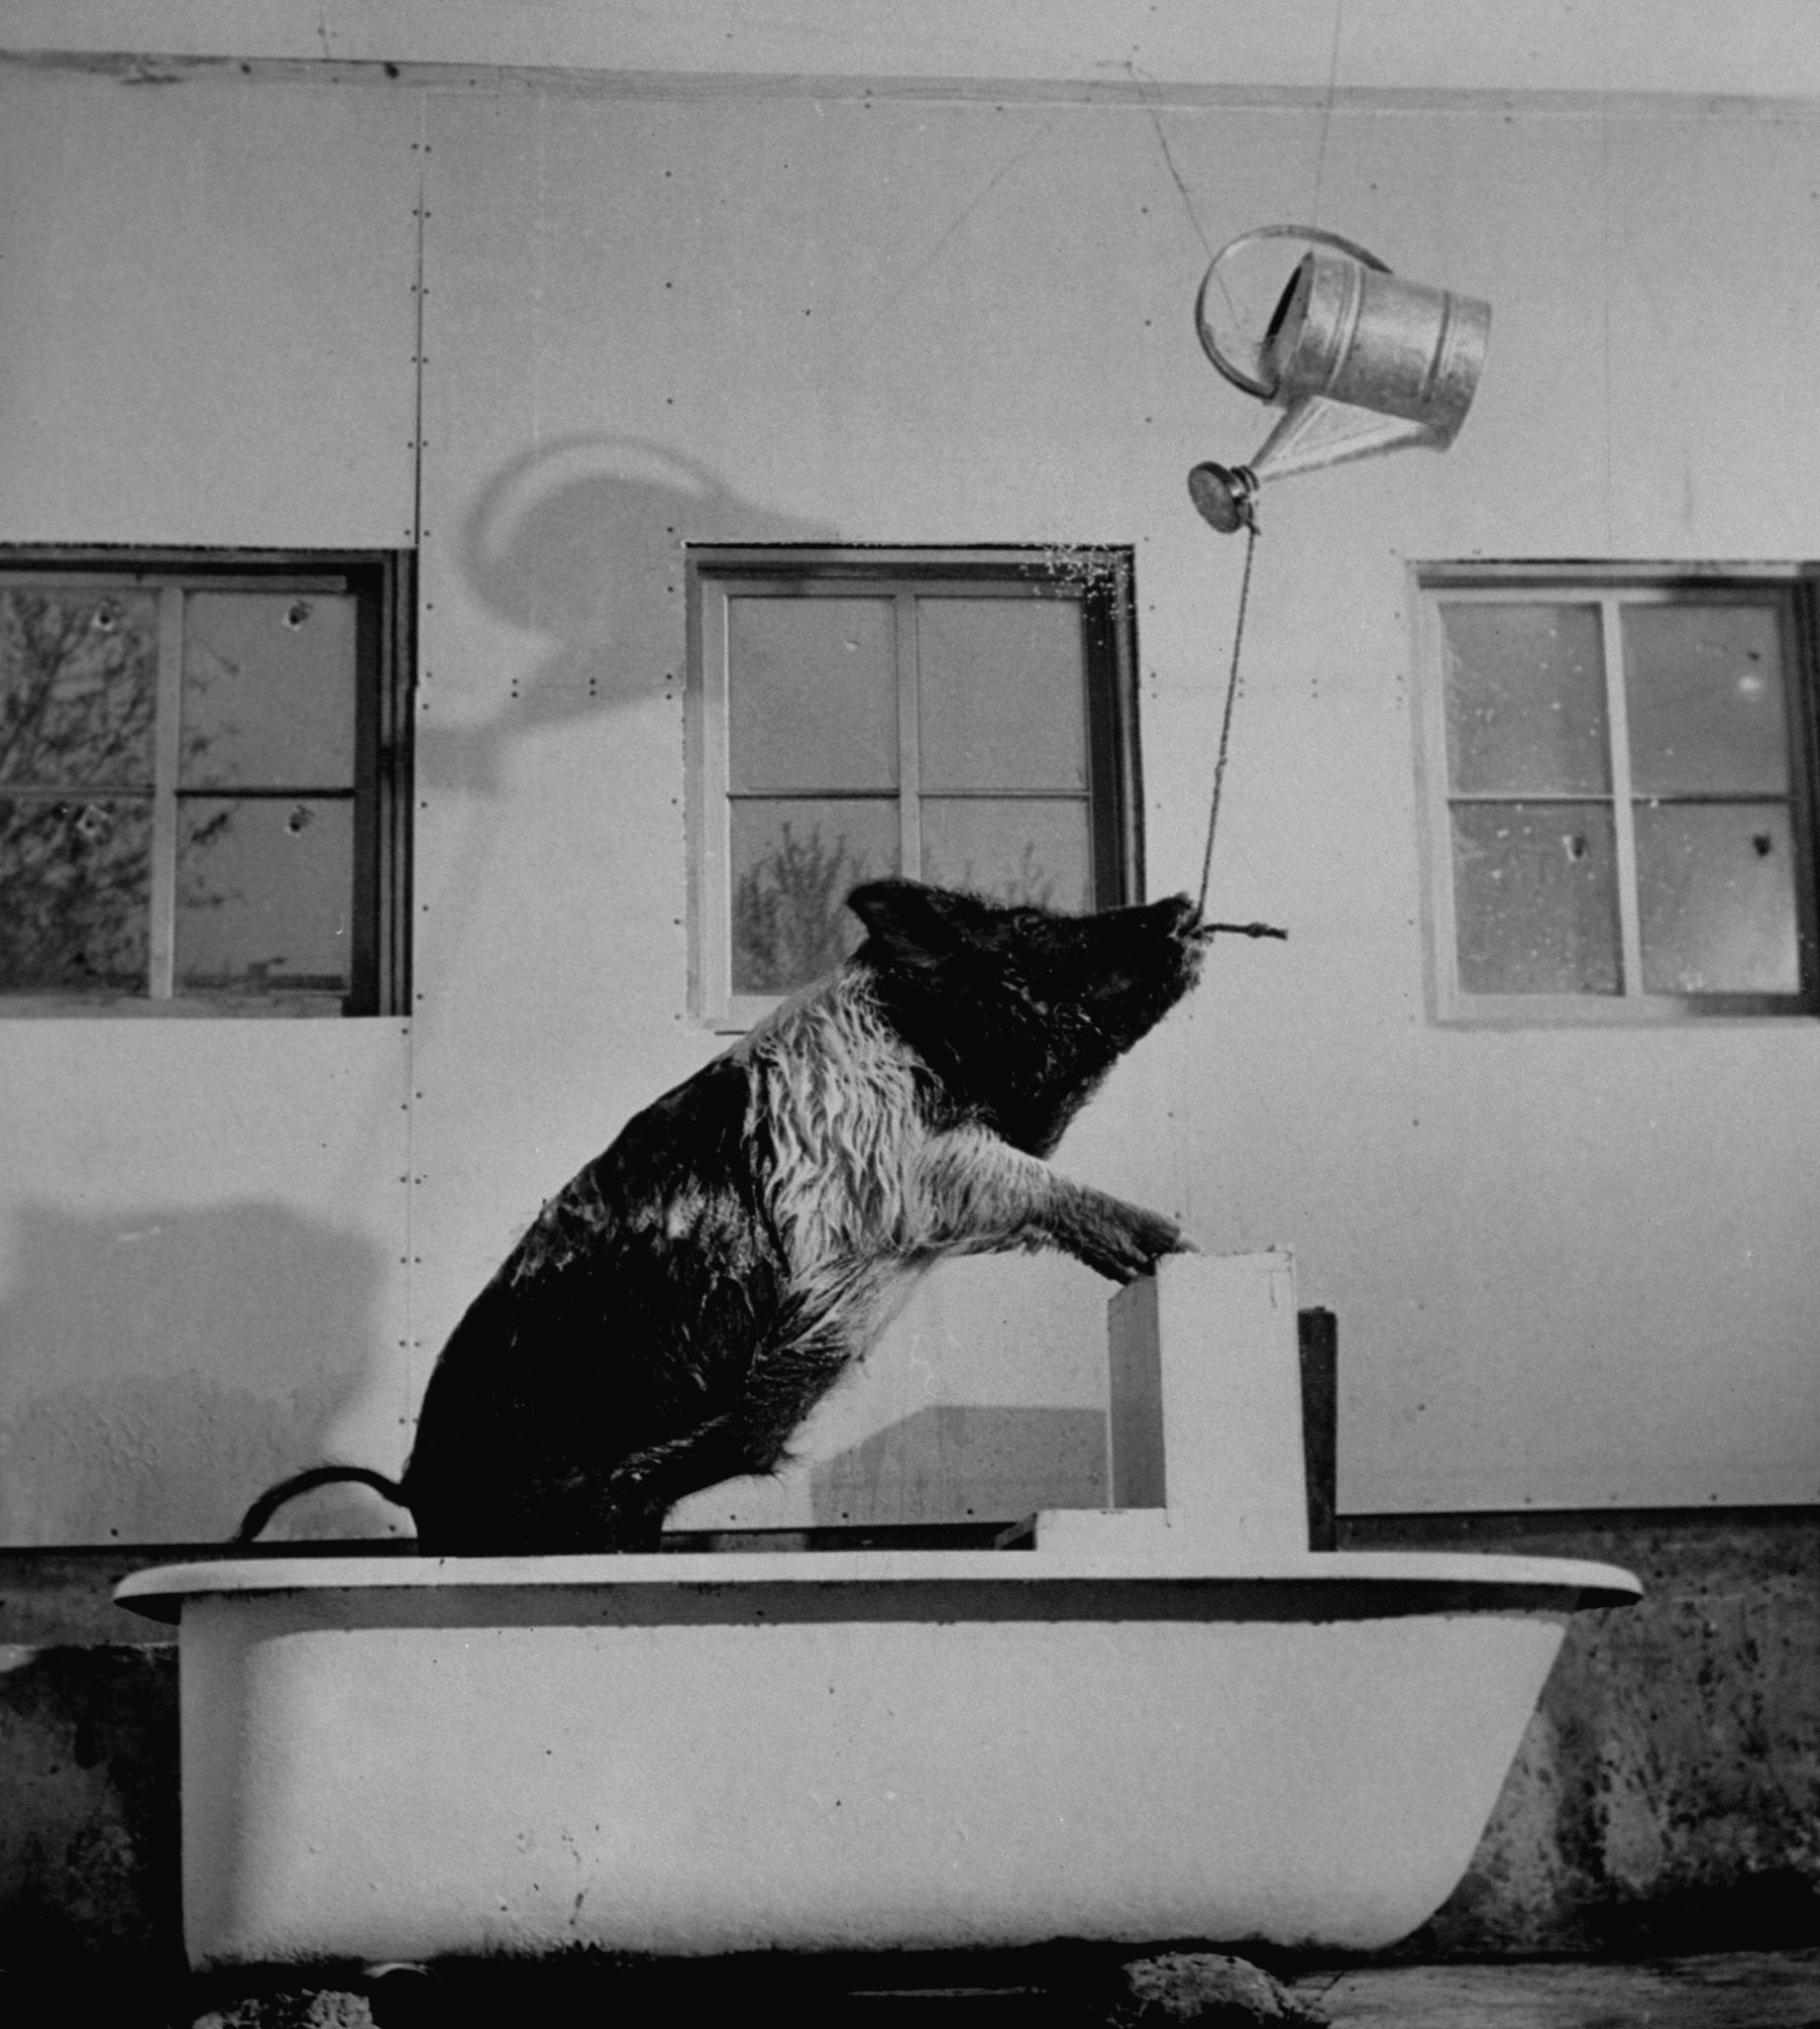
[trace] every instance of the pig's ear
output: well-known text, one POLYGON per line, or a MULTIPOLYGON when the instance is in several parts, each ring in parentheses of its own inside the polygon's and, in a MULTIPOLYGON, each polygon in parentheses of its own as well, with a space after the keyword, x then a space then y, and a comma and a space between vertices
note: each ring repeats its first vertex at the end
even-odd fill
POLYGON ((915 965, 933 964, 963 941, 951 914, 954 898, 916 882, 903 879, 889 879, 864 884, 848 894, 847 905, 892 961, 915 965))

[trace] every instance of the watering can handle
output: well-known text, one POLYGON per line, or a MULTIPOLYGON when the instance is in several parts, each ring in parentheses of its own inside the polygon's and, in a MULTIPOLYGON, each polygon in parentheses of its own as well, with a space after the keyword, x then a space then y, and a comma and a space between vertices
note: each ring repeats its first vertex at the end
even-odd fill
POLYGON ((1230 382, 1266 402, 1274 397, 1276 390, 1234 365, 1220 350, 1205 316, 1207 291, 1222 262, 1240 248, 1264 240, 1284 237, 1332 246, 1378 272, 1392 272, 1386 264, 1353 242, 1320 229, 1291 225, 1280 225, 1253 230, 1231 241, 1215 256, 1206 272, 1195 300, 1195 320, 1201 342, 1212 363, 1230 382))

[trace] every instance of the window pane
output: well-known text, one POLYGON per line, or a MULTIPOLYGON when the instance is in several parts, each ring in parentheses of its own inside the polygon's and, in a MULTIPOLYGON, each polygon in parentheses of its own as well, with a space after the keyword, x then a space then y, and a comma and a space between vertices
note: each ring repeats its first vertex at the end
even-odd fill
POLYGON ((1085 789, 1087 785, 1084 647, 1081 607, 1072 599, 923 597, 916 602, 922 786, 927 790, 1085 789))
POLYGON ((755 994, 789 992, 830 971, 855 948, 863 932, 842 905, 852 886, 898 872, 899 822, 896 800, 761 800, 735 801, 730 811, 732 959, 733 992, 755 994))
POLYGON ((1459 986, 1470 994, 1611 994, 1620 991, 1620 948, 1613 819, 1607 807, 1533 803, 1455 805, 1451 814, 1459 986))
POLYGON ((0 800, 0 993, 102 991, 143 995, 147 992, 151 801, 126 799, 69 800, 21 798, 0 800))
POLYGON ((0 781, 47 786, 151 786, 158 650, 157 598, 145 592, 18 587, 0 590, 0 781))
POLYGON ((1088 804, 1082 800, 930 798, 922 801, 923 879, 938 885, 964 888, 1010 903, 1032 903, 1074 912, 1091 908, 1091 871, 1088 804))
POLYGON ((1600 613, 1595 605, 1443 602, 1440 608, 1445 645, 1445 701, 1451 789, 1456 792, 1513 795, 1595 794, 1608 789, 1610 781, 1600 613))
POLYGON ((1778 610, 1773 604, 1699 604, 1627 606, 1621 615, 1634 786, 1640 794, 1669 795, 1687 791, 1783 794, 1788 786, 1788 739, 1778 610))
POLYGON ((348 991, 352 967, 353 804, 349 800, 193 798, 180 805, 175 957, 176 991, 251 994, 289 991, 348 991))
POLYGON ((892 789, 898 783, 898 719, 894 601, 878 598, 734 596, 727 599, 730 770, 732 791, 892 789))
POLYGON ((1635 810, 1645 990, 1658 993, 1746 992, 1793 994, 1799 989, 1791 825, 1785 804, 1646 804, 1635 810))
POLYGON ((180 783, 183 787, 352 788, 355 764, 357 604, 352 596, 264 592, 197 592, 186 594, 180 783))

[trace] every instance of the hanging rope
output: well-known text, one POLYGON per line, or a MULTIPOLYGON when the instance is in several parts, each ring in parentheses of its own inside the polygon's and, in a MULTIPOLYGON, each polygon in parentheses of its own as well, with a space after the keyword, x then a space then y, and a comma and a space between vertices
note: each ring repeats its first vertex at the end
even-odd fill
MULTIPOLYGON (((1246 526, 1247 540, 1215 773, 1200 889, 1196 907, 1198 916, 1204 916, 1210 882, 1216 834, 1230 747, 1249 590, 1258 527, 1251 499, 1248 494, 1239 502, 1239 513, 1246 526)), ((1287 931, 1259 921, 1244 924, 1203 921, 1201 934, 1209 938, 1221 932, 1258 937, 1287 938, 1287 931)))
MULTIPOLYGON (((1215 773, 1207 836, 1196 915, 1204 914, 1210 884, 1214 848, 1237 691, 1238 674, 1258 525, 1248 498, 1241 509, 1248 533, 1215 773)), ((1237 924, 1223 922, 1203 925, 1206 935, 1221 931, 1255 937, 1286 937, 1287 932, 1260 922, 1237 924)))

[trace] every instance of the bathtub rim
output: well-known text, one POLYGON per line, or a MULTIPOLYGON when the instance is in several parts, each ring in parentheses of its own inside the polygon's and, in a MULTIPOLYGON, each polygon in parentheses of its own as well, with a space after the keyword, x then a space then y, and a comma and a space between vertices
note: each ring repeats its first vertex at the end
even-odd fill
POLYGON ((1435 1612, 1571 1612, 1633 1605, 1644 1593, 1640 1579, 1617 1566, 1583 1559, 1449 1551, 1336 1551, 1247 1558, 1185 1543, 1105 1549, 728 1551, 481 1557, 418 1557, 385 1553, 247 1557, 184 1561, 130 1573, 113 1588, 116 1604, 158 1622, 178 1624, 185 1599, 293 1593, 664 1589, 746 1591, 781 1587, 1016 1587, 1110 1581, 1199 1581, 1211 1588, 1332 1594, 1337 1587, 1361 1594, 1346 1617, 1368 1617, 1372 1590, 1400 1596, 1432 1588, 1435 1612))

